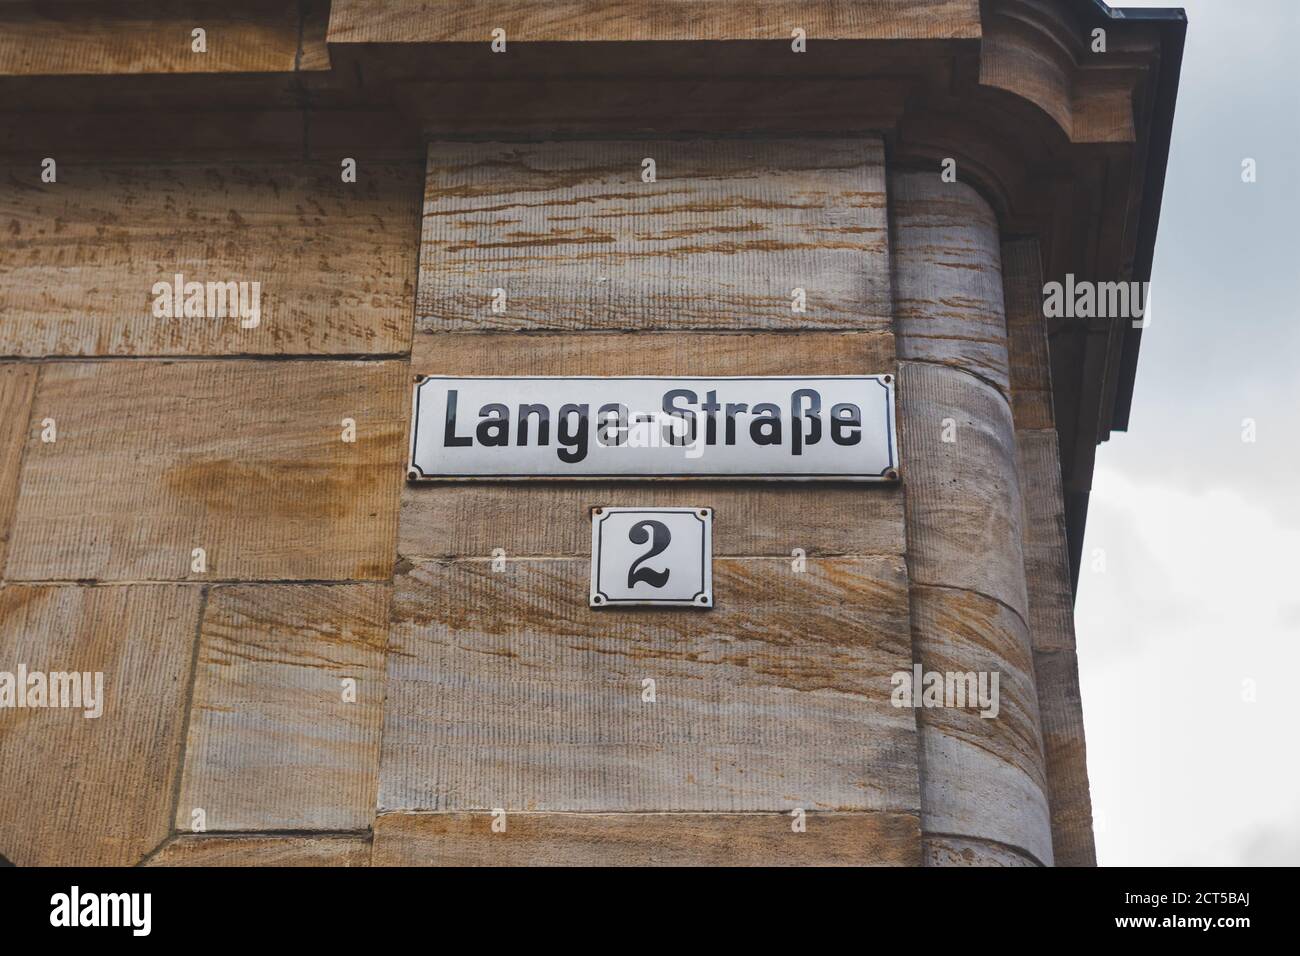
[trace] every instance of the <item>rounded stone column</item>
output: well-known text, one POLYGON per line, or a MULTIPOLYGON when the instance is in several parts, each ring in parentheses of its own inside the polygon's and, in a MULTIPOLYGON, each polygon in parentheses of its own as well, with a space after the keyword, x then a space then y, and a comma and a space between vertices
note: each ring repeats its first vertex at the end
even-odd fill
POLYGON ((936 172, 893 174, 890 184, 895 320, 899 360, 899 407, 914 655, 925 671, 998 675, 997 716, 982 716, 976 706, 918 708, 924 858, 929 864, 1051 864, 1053 860, 1044 757, 1029 631, 1022 541, 1023 509, 1008 383, 1009 367, 997 219, 987 203, 969 186, 943 182, 936 172))

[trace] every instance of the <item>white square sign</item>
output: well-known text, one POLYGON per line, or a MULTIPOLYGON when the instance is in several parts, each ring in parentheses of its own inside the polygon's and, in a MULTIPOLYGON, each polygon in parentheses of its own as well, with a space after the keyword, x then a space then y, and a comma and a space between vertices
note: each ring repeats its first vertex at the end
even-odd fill
POLYGON ((711 553, 712 510, 707 508, 657 508, 601 507, 592 509, 592 560, 590 606, 655 605, 707 608, 713 607, 711 553))

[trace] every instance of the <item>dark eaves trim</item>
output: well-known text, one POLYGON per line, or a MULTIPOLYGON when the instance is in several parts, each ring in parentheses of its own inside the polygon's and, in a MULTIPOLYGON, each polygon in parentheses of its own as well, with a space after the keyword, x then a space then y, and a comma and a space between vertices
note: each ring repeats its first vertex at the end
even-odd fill
MULTIPOLYGON (((1137 232, 1132 273, 1130 281, 1149 282, 1151 275, 1174 119, 1188 19, 1182 8, 1135 8, 1113 9, 1103 0, 1079 0, 1085 21, 1102 27, 1120 22, 1148 22, 1160 32, 1161 50, 1159 69, 1152 83, 1153 104, 1151 108, 1141 202, 1136 225, 1137 232)), ((1100 420, 1107 403, 1103 397, 1095 427, 1099 442, 1112 431, 1128 431, 1142 331, 1129 323, 1124 331, 1114 389, 1110 423, 1100 420)), ((1063 475, 1065 494, 1065 514, 1072 593, 1077 598, 1089 499, 1090 474, 1086 482, 1071 481, 1075 476, 1063 475)))
MULTIPOLYGON (((1083 0, 1091 7, 1095 21, 1145 21, 1156 25, 1160 30, 1162 47, 1159 71, 1155 79, 1154 103, 1141 206, 1137 225, 1138 233, 1132 281, 1149 282, 1151 275, 1178 92, 1188 19, 1183 8, 1136 8, 1112 9, 1102 0, 1083 0)), ((1142 330, 1129 326, 1124 335, 1110 430, 1127 431, 1133 397, 1142 330)))

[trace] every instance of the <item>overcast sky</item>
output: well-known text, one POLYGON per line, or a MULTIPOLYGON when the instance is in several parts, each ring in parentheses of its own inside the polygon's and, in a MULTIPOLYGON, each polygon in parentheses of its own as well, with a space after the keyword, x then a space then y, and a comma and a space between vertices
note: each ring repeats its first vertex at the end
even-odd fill
POLYGON ((1099 862, 1104 865, 1300 864, 1300 686, 1300 575, 1300 90, 1295 61, 1300 55, 1300 0, 1143 0, 1141 5, 1186 8, 1189 26, 1152 280, 1150 326, 1143 336, 1130 429, 1099 447, 1076 611, 1081 680, 1099 862), (1257 160, 1257 183, 1242 183, 1241 163, 1247 157, 1257 160), (1244 418, 1256 422, 1256 442, 1242 442, 1244 418), (1104 552, 1104 571, 1092 567, 1098 550, 1104 552))

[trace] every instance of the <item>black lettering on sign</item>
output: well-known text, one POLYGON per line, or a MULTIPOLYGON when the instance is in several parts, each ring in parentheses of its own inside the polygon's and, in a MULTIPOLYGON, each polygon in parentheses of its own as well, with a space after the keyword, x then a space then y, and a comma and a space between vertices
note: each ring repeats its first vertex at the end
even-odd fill
POLYGON ((663 588, 669 579, 670 570, 656 571, 649 568, 642 568, 641 565, 649 559, 663 552, 671 542, 671 535, 668 528, 660 521, 646 520, 638 523, 629 530, 629 540, 635 544, 643 544, 651 540, 652 548, 631 564, 628 576, 628 587, 632 588, 638 583, 644 582, 655 588, 663 588))
POLYGON ((472 439, 467 436, 460 436, 456 434, 456 421, 458 394, 458 390, 449 390, 447 394, 447 400, 444 431, 444 447, 467 447, 473 444, 472 439))

